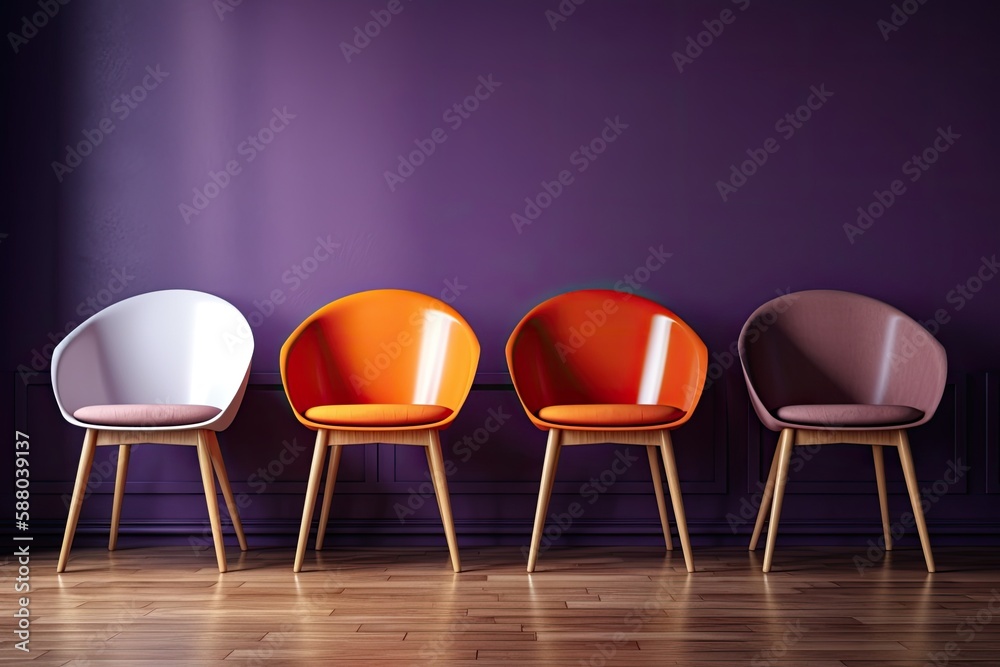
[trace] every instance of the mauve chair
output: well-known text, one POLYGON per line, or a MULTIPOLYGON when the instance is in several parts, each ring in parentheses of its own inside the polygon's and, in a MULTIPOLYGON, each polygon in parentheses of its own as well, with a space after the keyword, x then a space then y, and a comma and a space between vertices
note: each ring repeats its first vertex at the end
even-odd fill
POLYGON ((506 344, 506 355, 511 378, 522 405, 533 425, 549 431, 527 567, 529 573, 535 568, 560 452, 563 446, 608 443, 641 445, 646 449, 662 528, 667 549, 673 549, 657 454, 659 448, 662 456, 687 572, 695 571, 670 433, 689 420, 701 396, 707 373, 707 348, 695 332, 670 310, 645 298, 617 291, 594 289, 570 292, 551 298, 532 309, 517 325, 506 344))
POLYGON ((284 388, 296 420, 317 433, 293 571, 301 571, 327 449, 331 451, 315 549, 322 550, 343 445, 386 443, 424 447, 454 571, 461 569, 439 432, 454 420, 470 392, 481 349, 473 330, 457 311, 435 298, 416 292, 394 289, 378 289, 346 296, 319 309, 298 326, 280 349, 280 371, 284 388))
POLYGON ((108 550, 115 551, 131 446, 142 443, 185 445, 196 447, 220 573, 226 571, 226 559, 213 471, 217 477, 242 551, 248 549, 215 432, 228 428, 239 409, 248 381, 254 344, 249 324, 239 310, 221 298, 202 292, 186 290, 166 290, 141 294, 113 304, 92 316, 63 339, 52 354, 51 373, 54 395, 64 419, 86 431, 57 570, 65 571, 97 446, 118 445, 119 452, 108 550))
POLYGON ((892 549, 882 447, 897 447, 928 572, 935 569, 906 430, 925 423, 934 415, 943 394, 948 364, 944 349, 921 325, 897 309, 875 299, 843 291, 815 290, 788 294, 769 301, 754 312, 743 327, 739 340, 739 353, 752 405, 763 426, 780 433, 779 443, 772 462, 749 548, 755 550, 765 520, 770 516, 763 569, 767 573, 771 567, 789 465, 794 446, 842 443, 872 445, 886 551, 892 549))

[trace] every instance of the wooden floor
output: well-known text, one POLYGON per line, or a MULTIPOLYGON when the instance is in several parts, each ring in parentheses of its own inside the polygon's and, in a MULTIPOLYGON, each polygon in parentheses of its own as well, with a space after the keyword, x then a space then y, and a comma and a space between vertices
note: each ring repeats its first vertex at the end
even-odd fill
MULTIPOLYGON (((525 559, 516 548, 462 549, 463 573, 452 574, 446 550, 382 549, 309 551, 302 574, 292 574, 293 549, 229 549, 229 573, 219 575, 213 553, 183 547, 127 548, 117 551, 77 548, 65 574, 55 575, 56 552, 31 555, 31 653, 15 650, 7 633, 0 661, 46 665, 213 665, 401 664, 416 665, 794 665, 798 667, 884 667, 1000 665, 1000 553, 986 549, 936 549, 939 572, 928 575, 919 549, 900 549, 860 574, 852 560, 858 551, 832 548, 779 548, 771 574, 760 573, 762 554, 738 549, 695 549, 696 574, 687 575, 679 549, 668 555, 660 549, 562 548, 543 552, 535 574, 525 574, 525 559)), ((17 568, 9 558, 3 569, 8 586, 17 568)), ((14 596, 3 595, 5 606, 15 605, 14 596)))

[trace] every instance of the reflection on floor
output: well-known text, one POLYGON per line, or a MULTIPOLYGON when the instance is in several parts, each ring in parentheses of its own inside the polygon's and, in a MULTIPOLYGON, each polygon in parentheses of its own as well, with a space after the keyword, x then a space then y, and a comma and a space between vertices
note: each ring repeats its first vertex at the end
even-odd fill
MULTIPOLYGON (((56 551, 31 554, 30 653, 21 653, 6 640, 0 661, 30 659, 32 665, 197 665, 224 664, 477 665, 795 665, 799 667, 835 667, 1000 664, 1000 556, 995 549, 936 549, 939 572, 928 575, 919 549, 901 549, 860 572, 854 557, 865 553, 837 548, 779 548, 771 574, 760 572, 762 555, 739 549, 694 549, 697 572, 688 576, 679 549, 669 553, 655 548, 554 548, 541 555, 536 573, 528 576, 520 550, 513 548, 462 549, 463 573, 452 574, 446 550, 382 549, 309 551, 302 574, 292 574, 292 549, 229 550, 229 573, 218 573, 213 551, 176 547, 116 550, 75 548, 66 574, 55 575, 56 551)), ((2 570, 10 582, 17 576, 17 564, 9 557, 2 570)))

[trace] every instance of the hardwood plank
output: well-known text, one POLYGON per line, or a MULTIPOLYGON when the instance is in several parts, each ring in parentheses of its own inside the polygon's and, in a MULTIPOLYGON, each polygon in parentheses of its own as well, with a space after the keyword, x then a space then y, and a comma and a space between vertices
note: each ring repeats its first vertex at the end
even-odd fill
POLYGON ((175 666, 256 663, 296 665, 317 662, 339 665, 440 664, 448 666, 530 664, 563 665, 745 665, 754 663, 788 667, 859 667, 927 664, 933 654, 952 648, 948 667, 996 665, 1000 649, 1000 571, 992 550, 937 548, 939 572, 928 576, 919 550, 902 549, 860 574, 853 565, 854 549, 783 547, 778 571, 762 575, 759 556, 742 549, 695 549, 699 572, 688 575, 682 561, 656 548, 582 548, 549 550, 529 576, 518 548, 463 549, 463 574, 451 573, 446 551, 435 549, 342 549, 329 547, 320 554, 309 554, 305 573, 291 573, 292 548, 253 550, 228 559, 229 573, 220 575, 211 549, 199 554, 188 548, 75 549, 68 573, 54 574, 58 552, 32 552, 31 654, 3 653, 0 662, 37 665, 175 666), (962 622, 991 614, 971 638, 962 622))

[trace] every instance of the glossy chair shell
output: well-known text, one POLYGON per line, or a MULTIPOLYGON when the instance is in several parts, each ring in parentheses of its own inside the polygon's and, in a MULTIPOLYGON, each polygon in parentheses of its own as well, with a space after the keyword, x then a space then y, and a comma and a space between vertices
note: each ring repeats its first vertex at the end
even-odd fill
MULTIPOLYGON (((215 295, 189 290, 163 290, 135 296, 111 305, 90 318, 66 336, 54 350, 51 366, 52 382, 56 400, 63 417, 72 424, 85 428, 94 426, 72 416, 82 406, 106 404, 154 404, 163 403, 209 405, 221 410, 217 416, 192 424, 148 427, 149 430, 183 430, 198 428, 221 431, 230 425, 238 410, 248 382, 254 343, 249 324, 238 309, 215 295)), ((134 430, 134 426, 101 425, 101 430, 134 430)))
POLYGON ((196 448, 220 573, 227 569, 215 484, 217 477, 242 551, 248 549, 216 435, 230 425, 242 401, 248 381, 254 344, 249 324, 237 308, 216 296, 191 290, 164 290, 131 297, 101 310, 66 336, 54 350, 51 367, 53 391, 60 411, 67 421, 86 430, 57 572, 65 571, 97 446, 118 446, 119 452, 108 550, 116 548, 131 445, 145 443, 188 445, 196 448), (93 415, 94 421, 83 421, 82 414, 93 415), (137 415, 159 415, 151 421, 137 415), (194 419, 185 424, 184 414, 194 419))
MULTIPOLYGON (((675 406, 685 414, 669 424, 674 429, 689 420, 700 398, 705 381, 708 361, 707 347, 690 327, 667 308, 647 299, 619 291, 594 289, 576 291, 554 297, 533 308, 516 326, 506 346, 506 357, 516 392, 530 420, 541 429, 593 430, 586 427, 556 423, 539 417, 543 408, 558 405, 593 404, 638 404, 675 406)), ((658 430, 664 426, 654 425, 622 427, 631 430, 658 430)))
POLYGON ((384 430, 383 426, 363 427, 322 423, 306 418, 306 411, 317 406, 370 404, 435 405, 451 409, 450 414, 418 428, 443 428, 454 420, 470 391, 478 363, 480 347, 474 332, 461 315, 447 304, 426 295, 405 290, 383 289, 354 294, 339 299, 316 311, 294 330, 280 350, 280 370, 287 397, 298 420, 311 429, 384 430))

